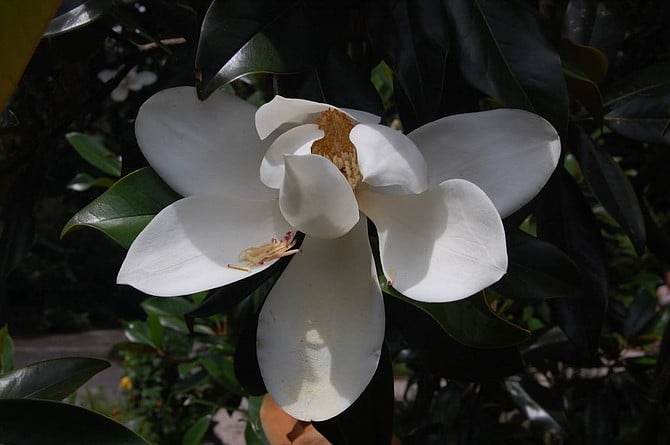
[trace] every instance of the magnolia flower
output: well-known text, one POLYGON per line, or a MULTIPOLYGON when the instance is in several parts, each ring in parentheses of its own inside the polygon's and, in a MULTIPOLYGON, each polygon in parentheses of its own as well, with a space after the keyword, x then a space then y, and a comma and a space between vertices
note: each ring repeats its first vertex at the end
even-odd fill
MULTIPOLYGON (((121 81, 118 86, 111 91, 110 96, 116 102, 124 102, 128 96, 130 90, 135 91, 139 91, 142 87, 150 85, 156 82, 157 78, 156 74, 150 71, 137 71, 137 67, 135 65, 121 81)), ((118 70, 105 69, 98 73, 98 77, 101 82, 105 83, 112 79, 116 74, 118 70)))
POLYGON ((216 92, 203 102, 198 100, 193 88, 181 87, 159 92, 142 105, 136 120, 136 138, 145 157, 161 177, 183 197, 157 214, 131 245, 117 280, 153 295, 172 296, 188 294, 232 283, 266 269, 280 256, 295 255, 267 297, 260 314, 257 335, 257 357, 264 382, 273 399, 292 416, 305 421, 332 418, 352 404, 369 383, 377 367, 383 340, 385 319, 382 296, 369 243, 366 216, 377 227, 383 272, 397 290, 419 301, 444 302, 465 298, 498 280, 506 271, 507 259, 502 218, 520 208, 540 190, 557 164, 561 145, 554 129, 543 119, 528 112, 507 109, 447 117, 421 127, 408 135, 378 124, 377 116, 304 100, 276 97, 259 109, 225 92, 216 92), (306 233, 300 252, 295 253, 294 232, 306 233))

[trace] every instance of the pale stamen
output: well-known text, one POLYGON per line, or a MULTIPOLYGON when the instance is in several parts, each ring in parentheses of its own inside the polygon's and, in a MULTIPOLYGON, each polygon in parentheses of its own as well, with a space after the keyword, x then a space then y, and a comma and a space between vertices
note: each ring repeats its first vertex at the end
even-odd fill
POLYGON ((239 254, 238 258, 243 265, 227 264, 228 268, 249 272, 256 266, 262 266, 267 262, 298 253, 302 249, 292 249, 296 244, 294 232, 289 231, 282 239, 271 238, 272 240, 263 244, 245 249, 239 254))

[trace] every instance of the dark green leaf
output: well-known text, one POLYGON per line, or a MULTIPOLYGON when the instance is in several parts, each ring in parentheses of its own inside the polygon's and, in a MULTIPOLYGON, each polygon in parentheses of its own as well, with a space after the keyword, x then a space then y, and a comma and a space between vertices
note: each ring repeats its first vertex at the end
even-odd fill
POLYGON ((35 398, 53 400, 61 400, 72 393, 96 374, 110 366, 107 361, 91 358, 60 358, 36 363, 15 370, 0 377, 0 398, 4 399, 15 398, 35 398))
POLYGON ((591 31, 590 41, 584 43, 590 46, 597 48, 603 52, 609 61, 614 62, 617 58, 617 53, 622 49, 622 45, 630 28, 627 22, 627 18, 621 8, 613 2, 605 1, 596 1, 597 5, 595 8, 595 15, 591 31))
MULTIPOLYGON (((660 97, 636 97, 620 104, 610 111, 605 117, 605 124, 625 137, 643 142, 670 145, 670 134, 665 134, 664 130, 666 123, 670 117, 670 94, 660 97)), ((670 70, 665 74, 670 75, 670 70)))
POLYGON ((13 369, 14 364, 14 348, 13 341, 9 333, 8 325, 4 325, 0 330, 0 376, 7 373, 13 369))
POLYGON ((544 25, 536 12, 523 2, 515 0, 452 0, 445 3, 450 15, 450 23, 456 33, 457 55, 462 72, 469 82, 481 91, 502 102, 505 106, 525 109, 537 113, 551 122, 561 136, 566 136, 568 120, 568 96, 559 54, 553 44, 544 35, 544 25))
POLYGON ((282 76, 277 76, 277 93, 285 96, 300 98, 326 103, 336 106, 366 111, 379 116, 384 116, 384 108, 379 96, 370 78, 369 73, 357 67, 345 53, 333 47, 327 54, 323 61, 314 69, 301 74, 282 76))
MULTIPOLYGON (((585 409, 583 418, 585 435, 585 443, 596 445, 609 445, 616 442, 616 439, 619 434, 619 410, 620 400, 610 383, 603 385, 602 389, 592 394, 585 409)), ((650 443, 645 441, 640 443, 650 443)))
POLYGON ((79 154, 83 158, 92 165, 98 168, 104 172, 115 177, 121 176, 121 157, 111 151, 97 139, 85 134, 74 132, 66 133, 66 138, 79 154))
POLYGON ((208 414, 200 418, 188 428, 181 440, 181 445, 200 445, 203 438, 207 432, 212 420, 212 415, 208 414))
POLYGON ((107 188, 111 187, 114 183, 113 179, 106 177, 102 177, 96 178, 91 175, 87 173, 77 173, 73 179, 67 184, 66 188, 76 191, 85 191, 91 189, 92 187, 107 188))
POLYGON ((588 44, 590 40, 596 13, 596 8, 594 0, 569 0, 564 16, 563 27, 563 34, 568 39, 579 44, 588 44))
POLYGON ((609 85, 603 89, 604 106, 607 108, 613 107, 639 96, 663 96, 670 93, 670 61, 663 61, 640 69, 616 82, 609 85))
POLYGON ((402 118, 405 129, 410 130, 437 118, 446 76, 446 62, 450 42, 444 5, 440 0, 427 0, 419 2, 402 0, 385 0, 381 2, 371 2, 368 12, 371 43, 392 69, 412 109, 412 116, 402 118))
POLYGON ((542 404, 537 400, 538 396, 543 395, 545 400, 548 398, 546 393, 550 392, 550 390, 542 387, 535 383, 517 378, 506 379, 503 384, 509 395, 512 401, 524 414, 528 419, 530 423, 531 429, 536 431, 540 436, 547 433, 555 435, 565 435, 566 432, 565 427, 567 420, 564 413, 561 408, 557 397, 553 400, 549 400, 550 405, 542 404))
POLYGON ((14 112, 10 108, 6 108, 0 115, 0 132, 4 130, 10 128, 15 127, 20 123, 14 112))
POLYGON ((507 230, 506 236, 508 256, 508 269, 503 278, 492 286, 494 290, 512 299, 529 300, 539 300, 558 297, 577 297, 581 292, 581 283, 578 269, 572 260, 563 252, 551 244, 516 229, 507 230))
POLYGON ((201 98, 205 98, 222 85, 246 74, 256 72, 279 73, 290 73, 302 71, 313 67, 323 52, 324 45, 327 41, 325 33, 331 20, 319 21, 312 15, 319 11, 311 10, 308 3, 299 1, 287 1, 265 0, 253 2, 242 2, 231 0, 215 0, 211 5, 204 19, 196 57, 196 69, 200 72, 201 80, 198 84, 198 92, 201 98))
POLYGON ((595 48, 575 44, 564 38, 561 42, 561 56, 568 89, 572 98, 585 107, 595 119, 596 124, 602 124, 603 113, 602 99, 598 85, 603 81, 608 69, 608 63, 604 54, 595 48))
POLYGON ((245 431, 245 440, 247 445, 269 445, 262 428, 260 417, 260 410, 264 396, 248 396, 247 423, 245 431))
POLYGON ((166 316, 176 316, 180 317, 192 310, 195 306, 192 302, 185 298, 181 297, 172 297, 168 298, 162 297, 152 297, 142 301, 141 306, 147 314, 152 314, 166 316))
POLYGON ((473 348, 467 347, 451 338, 430 315, 417 307, 394 297, 385 297, 385 304, 388 310, 388 317, 387 322, 390 326, 398 329, 407 342, 411 350, 419 356, 419 365, 428 367, 433 373, 439 376, 469 381, 477 381, 495 379, 523 371, 523 364, 519 352, 514 348, 490 349, 473 348))
POLYGON ((258 326, 258 319, 260 311, 260 304, 257 309, 254 303, 250 297, 241 306, 239 314, 240 326, 238 338, 235 350, 234 361, 234 368, 236 377, 240 384, 249 395, 260 396, 268 392, 263 381, 258 362, 256 351, 256 334, 258 326))
POLYGON ((151 339, 151 343, 158 348, 164 348, 164 329, 160 322, 159 317, 155 314, 149 314, 146 321, 146 324, 149 330, 149 334, 151 339))
POLYGON ((100 414, 72 405, 53 401, 29 399, 2 399, 0 403, 0 443, 9 444, 32 445, 58 444, 79 445, 148 445, 145 441, 133 432, 122 425, 100 414))
POLYGON ((112 0, 87 0, 75 8, 65 11, 58 11, 56 16, 52 19, 42 37, 52 37, 75 30, 87 25, 100 18, 112 6, 112 0))
POLYGON ((595 196, 612 217, 619 223, 632 242, 637 252, 641 255, 645 250, 646 238, 644 219, 637 197, 629 180, 611 155, 601 146, 596 146, 577 126, 571 126, 568 143, 578 160, 586 181, 595 196))
POLYGON ((227 356, 211 354, 200 357, 199 360, 202 365, 213 378, 226 389, 238 395, 242 395, 245 394, 235 376, 233 361, 227 356))
POLYGON ((623 330, 622 334, 628 339, 636 335, 644 333, 644 330, 657 315, 657 300, 656 296, 640 291, 635 297, 623 322, 623 330))
POLYGON ((584 292, 579 298, 561 299, 553 299, 549 301, 559 325, 578 349, 581 357, 585 359, 591 357, 598 347, 608 296, 607 263, 603 238, 590 206, 572 177, 563 168, 559 168, 554 174, 545 188, 537 213, 537 232, 539 237, 557 246, 571 258, 579 268, 582 279, 584 292))
POLYGON ((154 171, 149 168, 143 168, 123 177, 104 193, 73 216, 67 223, 61 233, 62 237, 77 228, 85 226, 94 228, 104 233, 126 249, 139 233, 158 212, 181 197, 166 185, 154 171))
POLYGON ((403 295, 395 290, 385 280, 381 283, 383 291, 422 310, 437 322, 447 334, 457 341, 468 347, 489 349, 510 347, 525 342, 530 336, 529 332, 505 320, 492 311, 482 292, 466 299, 448 303, 429 303, 419 302, 403 295))
POLYGON ((316 429, 328 439, 332 444, 387 444, 391 443, 393 420, 394 380, 391 360, 387 349, 384 345, 377 369, 370 383, 356 401, 347 409, 332 419, 313 423, 316 429))
POLYGON ((155 343, 152 337, 151 329, 147 323, 140 321, 125 322, 123 327, 125 336, 132 342, 148 346, 154 349, 158 348, 160 345, 155 343))

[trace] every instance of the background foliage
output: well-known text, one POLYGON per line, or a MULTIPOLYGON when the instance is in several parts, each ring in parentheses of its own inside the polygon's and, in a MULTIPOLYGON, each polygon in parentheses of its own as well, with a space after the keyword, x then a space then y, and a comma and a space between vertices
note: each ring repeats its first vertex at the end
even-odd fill
MULTIPOLYGON (((125 248, 157 211, 179 197, 149 170, 136 145, 132 123, 140 104, 158 89, 195 83, 202 98, 223 87, 259 105, 278 93, 372 112, 406 132, 442 116, 503 106, 526 109, 547 118, 562 136, 562 163, 536 200, 505 220, 510 260, 510 271, 499 283, 465 301, 440 305, 416 304, 385 287, 388 318, 387 349, 377 374, 363 396, 345 414, 315 426, 334 443, 386 443, 392 429, 406 444, 667 443, 670 410, 667 309, 659 303, 656 289, 666 284, 670 259, 670 150, 670 28, 670 9, 663 0, 501 0, 235 1, 90 0, 65 1, 47 28, 0 120, 0 198, 2 205, 2 234, 0 238, 0 323, 10 326, 1 331, 0 425, 23 425, 8 412, 54 417, 59 422, 88 421, 89 411, 4 390, 10 380, 29 388, 44 372, 34 367, 17 381, 11 371, 11 341, 8 334, 122 324, 131 342, 121 347, 134 387, 128 391, 128 425, 156 443, 195 443, 206 439, 215 407, 234 407, 242 396, 265 393, 255 361, 254 325, 258 307, 284 263, 235 286, 177 300, 145 300, 137 291, 113 285, 125 248), (124 102, 113 101, 109 93, 129 80, 132 68, 157 73, 157 82, 129 92, 124 102), (393 402, 391 373, 408 378, 408 391, 393 402), (111 79, 101 82, 100 71, 117 70, 111 79), (169 428, 158 428, 157 418, 170 419, 169 428)), ((73 362, 63 369, 54 400, 61 400, 81 383, 72 375, 97 369, 92 362, 73 362)), ((260 441, 251 397, 248 442, 260 441)), ((87 443, 85 434, 67 443, 87 443)), ((99 431, 116 431, 106 423, 99 431)))

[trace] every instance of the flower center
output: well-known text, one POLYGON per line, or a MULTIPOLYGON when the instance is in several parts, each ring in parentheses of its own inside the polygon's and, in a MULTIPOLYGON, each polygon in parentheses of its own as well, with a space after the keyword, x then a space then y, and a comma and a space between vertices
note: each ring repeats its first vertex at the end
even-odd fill
POLYGON ((311 148, 311 152, 322 156, 330 160, 340 171, 346 177, 353 190, 361 181, 362 177, 358 165, 356 148, 349 138, 349 134, 352 128, 356 125, 346 114, 334 109, 329 109, 321 113, 316 119, 316 123, 319 129, 324 132, 324 137, 314 142, 311 148))
POLYGON ((273 238, 269 241, 258 246, 247 248, 240 252, 238 258, 243 265, 227 264, 228 268, 249 272, 253 266, 260 266, 269 261, 290 255, 300 252, 300 249, 291 249, 296 243, 294 233, 290 231, 281 239, 273 238))

